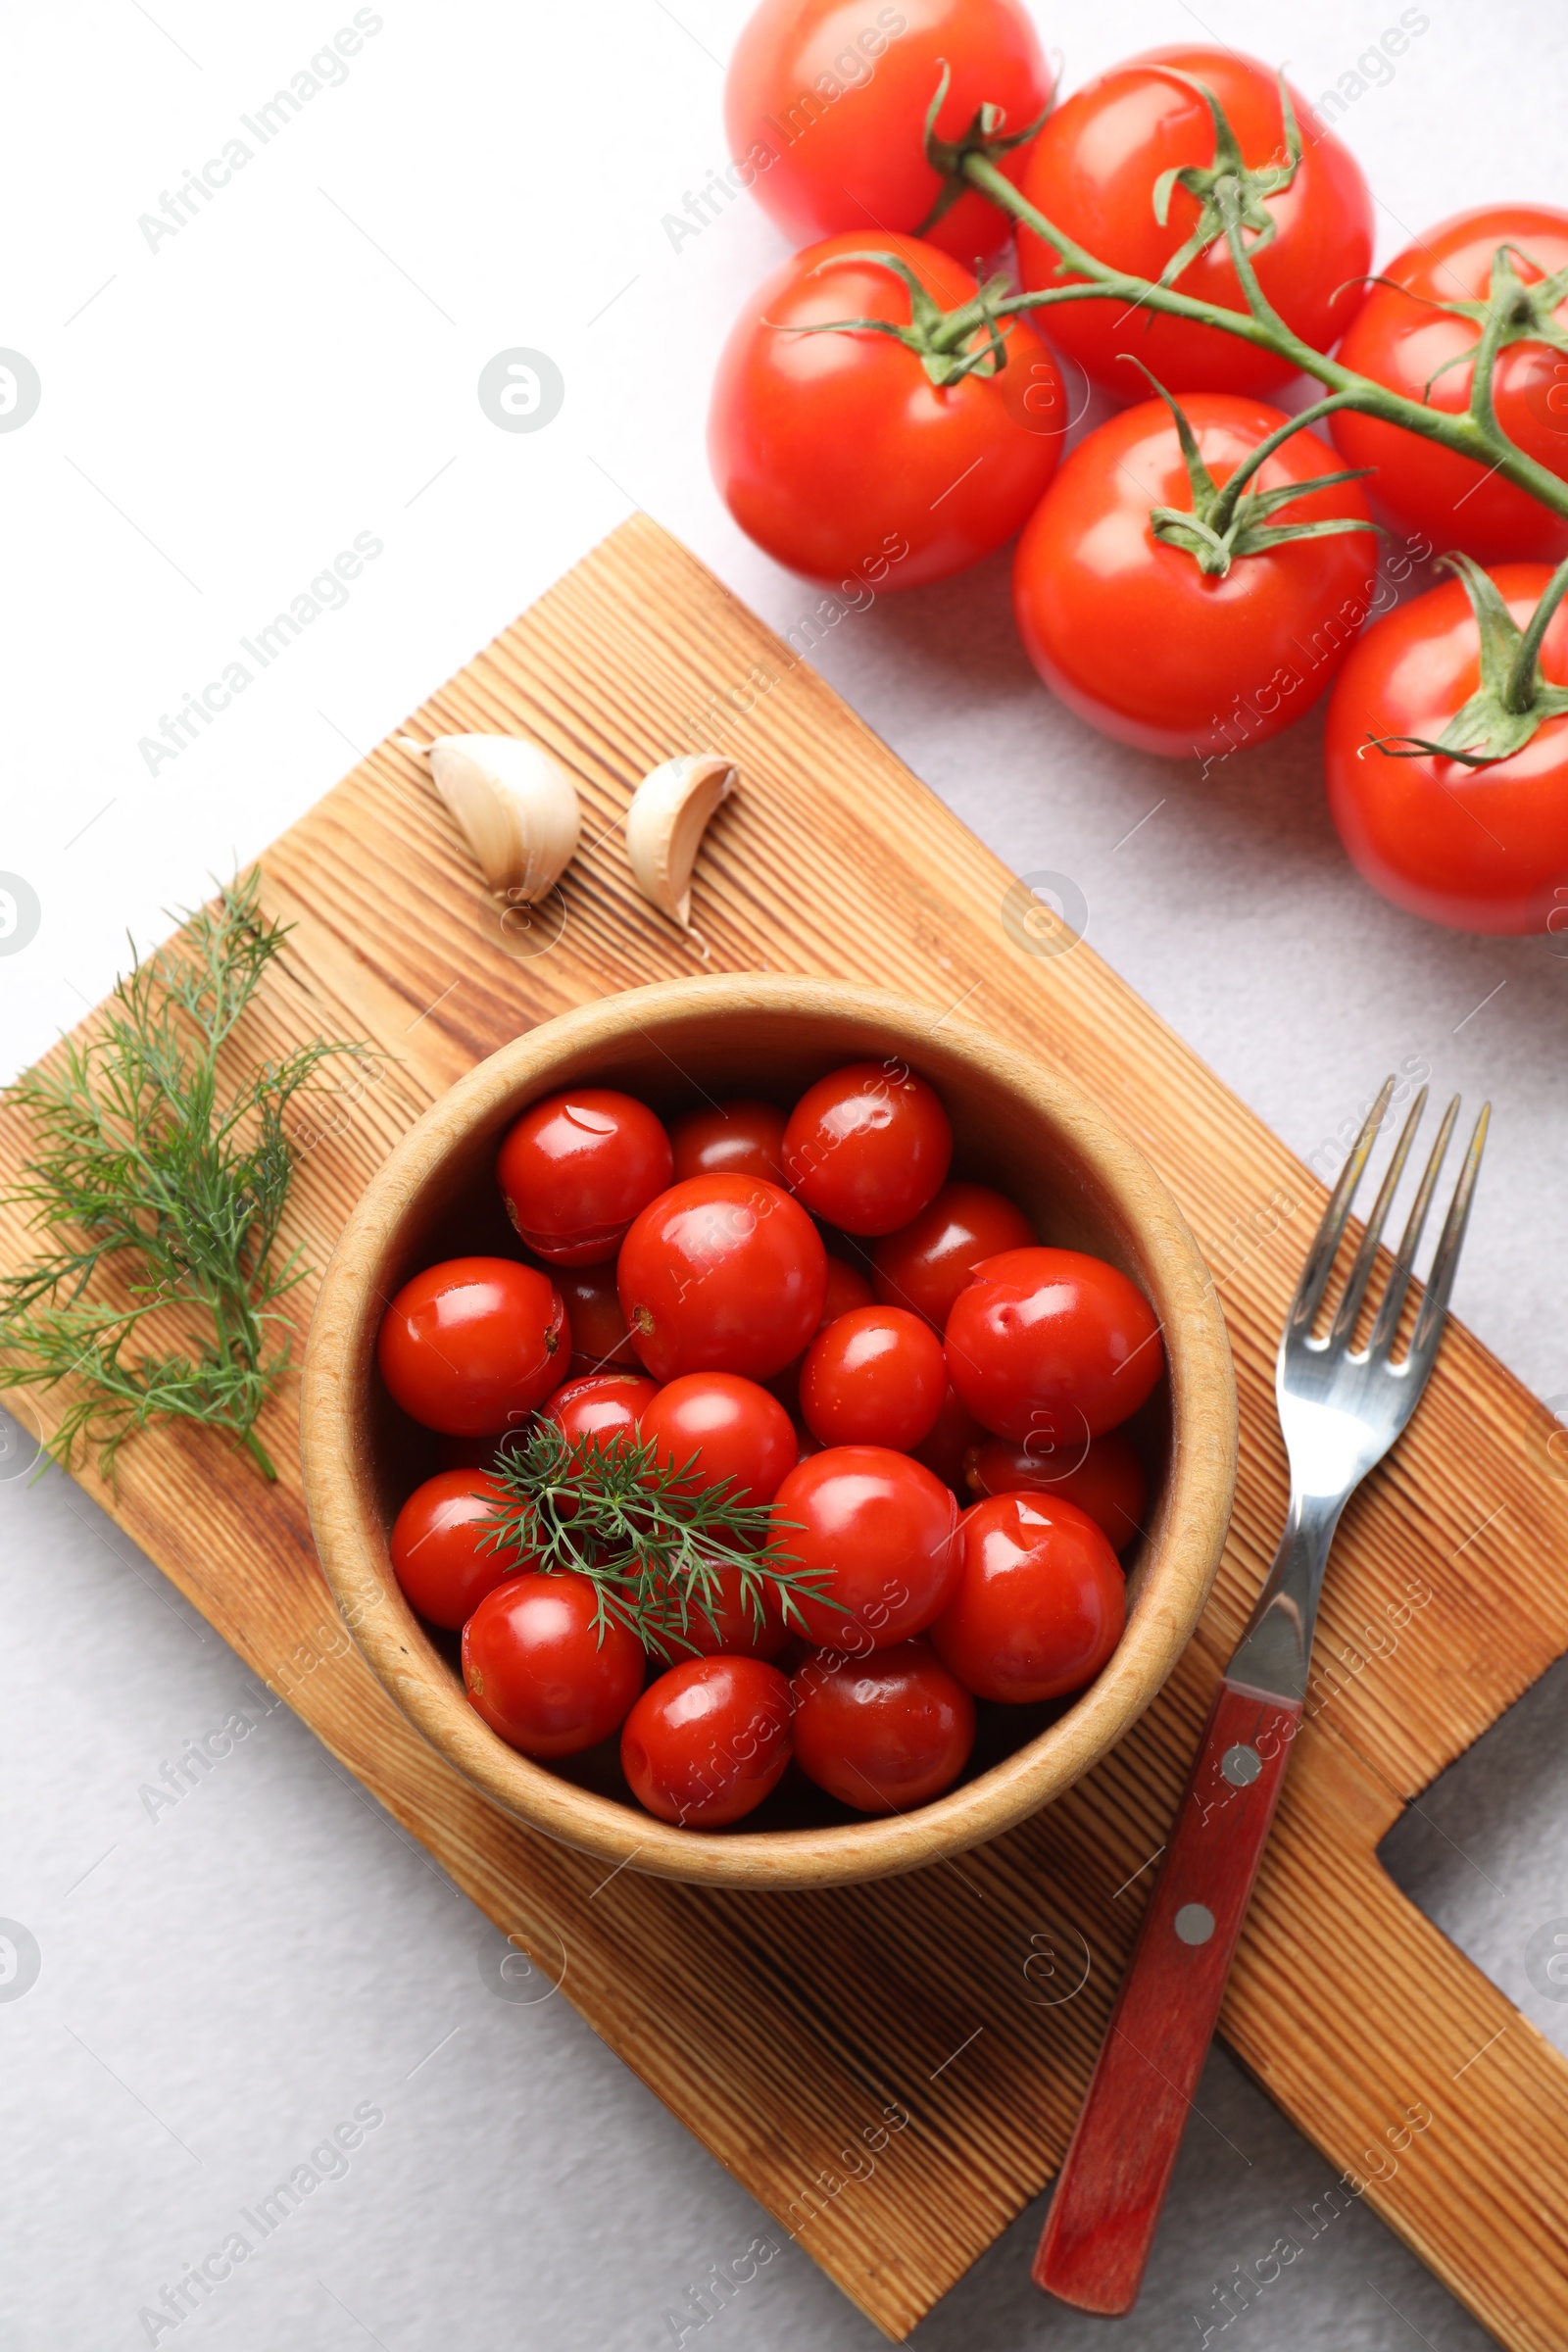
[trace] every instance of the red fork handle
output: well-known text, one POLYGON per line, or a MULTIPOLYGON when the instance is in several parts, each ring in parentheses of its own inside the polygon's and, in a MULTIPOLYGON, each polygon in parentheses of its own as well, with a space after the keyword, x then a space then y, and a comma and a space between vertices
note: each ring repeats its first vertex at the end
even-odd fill
POLYGON ((1077 2308, 1105 2315, 1124 2315, 1136 2301, 1171 2172, 1220 2009, 1239 1935, 1268 1836, 1300 1714, 1299 1704, 1263 1697, 1226 1682, 1221 1685, 1055 2188, 1032 2274, 1038 2285, 1077 2308))

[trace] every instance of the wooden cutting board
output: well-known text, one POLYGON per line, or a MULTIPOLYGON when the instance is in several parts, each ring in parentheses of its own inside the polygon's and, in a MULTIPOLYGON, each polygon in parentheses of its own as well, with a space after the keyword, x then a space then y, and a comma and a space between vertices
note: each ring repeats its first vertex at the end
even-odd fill
MULTIPOLYGON (((368 1174, 419 1110, 477 1058, 566 1005, 701 965, 632 890, 618 825, 637 778, 674 752, 717 747, 738 760, 743 785, 709 833, 694 912, 713 969, 806 970, 882 983, 965 1014, 1063 1068, 1139 1141, 1170 1185, 1212 1265, 1236 1352, 1244 1434, 1234 1527, 1209 1608, 1180 1671, 1136 1733, 1067 1797, 996 1844, 908 1879, 808 1896, 716 1894, 600 1867, 500 1816, 421 1742, 346 1642, 316 1564, 298 1478, 296 1396, 284 1394, 261 1428, 282 1474, 274 1490, 206 1435, 162 1431, 125 1449, 117 1496, 83 1474, 121 1525, 671 2108, 889 2335, 903 2336, 1049 2180, 1061 2154, 1213 1686, 1270 1558, 1287 1494, 1271 1386, 1275 1338, 1323 1197, 1315 1181, 1083 943, 1050 954, 1010 877, 823 684, 675 542, 642 517, 625 524, 413 716, 411 731, 504 730, 537 738, 578 776, 588 844, 541 921, 508 935, 418 763, 385 744, 265 855, 265 905, 298 926, 241 1050, 262 1054, 318 1034, 369 1041, 328 1110, 301 1117, 290 1235, 319 1269, 368 1174)), ((1346 1513, 1325 1597, 1309 1711, 1221 2021, 1225 2038, 1279 2103, 1490 2329, 1517 2348, 1568 2347, 1568 2065, 1384 1876, 1374 1849, 1404 1807, 1568 1646, 1568 1486, 1546 1450, 1555 1424, 1465 1330, 1452 1328, 1412 1431, 1346 1513)), ((0 1183, 16 1178, 26 1139, 13 1113, 0 1114, 0 1183)), ((0 1265, 26 1253, 20 1219, 0 1211, 0 1265)))

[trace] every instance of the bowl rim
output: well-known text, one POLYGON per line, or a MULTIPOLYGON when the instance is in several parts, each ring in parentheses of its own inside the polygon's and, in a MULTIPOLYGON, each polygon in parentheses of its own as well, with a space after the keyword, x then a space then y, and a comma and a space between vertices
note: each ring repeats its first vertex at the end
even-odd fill
POLYGON ((1230 1520, 1239 1434, 1233 1360, 1217 1295, 1197 1244, 1168 1190, 1144 1155, 1072 1082, 1038 1056, 914 1000, 856 984, 800 976, 738 973, 656 983, 578 1005, 522 1034, 460 1078, 422 1113, 373 1173, 348 1218, 321 1280, 301 1376, 301 1449, 306 1498, 322 1571, 360 1650, 399 1709, 462 1775, 515 1820, 611 1864, 694 1883, 779 1889, 852 1883, 906 1871, 996 1837, 1061 1793, 1121 1739, 1153 1700, 1186 1646, 1212 1585, 1230 1520), (933 1056, 977 1067, 1054 1123, 1119 1217, 1163 1328, 1171 1397, 1171 1451, 1163 1510, 1141 1565, 1140 1598, 1112 1659, 1062 1716, 988 1771, 909 1813, 814 1828, 708 1834, 667 1824, 571 1783, 507 1745, 480 1718, 398 1589, 371 1493, 368 1434, 357 1412, 356 1365, 368 1364, 379 1316, 378 1267, 451 1151, 473 1132, 566 1082, 573 1059, 726 1010, 884 1027, 904 1049, 928 1036, 933 1056))

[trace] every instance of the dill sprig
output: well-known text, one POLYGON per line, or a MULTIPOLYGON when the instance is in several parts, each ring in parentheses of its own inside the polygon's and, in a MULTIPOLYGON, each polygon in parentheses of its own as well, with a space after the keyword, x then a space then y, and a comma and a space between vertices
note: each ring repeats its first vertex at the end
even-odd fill
POLYGON ((612 1622, 622 1624, 666 1662, 678 1651, 699 1654, 689 1631, 698 1617, 717 1634, 720 1574, 738 1570, 740 1594, 755 1633, 763 1631, 769 1592, 787 1623, 805 1632, 800 1597, 826 1598, 819 1589, 826 1572, 793 1569, 777 1539, 795 1531, 794 1523, 776 1521, 768 1506, 739 1502, 732 1478, 703 1489, 690 1484, 697 1456, 678 1466, 659 1457, 657 1441, 617 1437, 612 1445, 568 1440, 558 1424, 542 1417, 524 1434, 503 1442, 493 1472, 507 1498, 492 1509, 487 1544, 546 1573, 580 1572, 595 1584, 599 1640, 612 1622))
POLYGON ((117 981, 104 1016, 84 1045, 68 1038, 55 1067, 28 1070, 5 1094, 30 1119, 39 1146, 11 1200, 32 1207, 31 1223, 56 1245, 23 1271, 0 1279, 0 1390, 72 1384, 48 1451, 69 1469, 77 1444, 98 1449, 100 1474, 112 1478, 121 1445, 152 1422, 186 1420, 226 1433, 270 1481, 277 1476, 253 1425, 290 1366, 290 1328, 277 1303, 306 1274, 297 1252, 272 1260, 294 1164, 283 1114, 323 1059, 361 1048, 318 1040, 220 1084, 218 1059, 288 933, 259 917, 260 867, 221 889, 215 904, 185 915, 178 937, 144 960, 117 981), (158 1355, 135 1352, 146 1318, 174 1307, 195 1318, 183 1348, 158 1355), (124 1275, 122 1303, 85 1297, 93 1276, 112 1263, 124 1275))

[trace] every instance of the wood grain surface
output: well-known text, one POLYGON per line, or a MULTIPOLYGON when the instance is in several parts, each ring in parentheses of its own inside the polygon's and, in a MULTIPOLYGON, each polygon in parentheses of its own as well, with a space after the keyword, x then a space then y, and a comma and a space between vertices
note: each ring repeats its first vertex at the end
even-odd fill
MULTIPOLYGON (((273 1490, 201 1433, 161 1432, 126 1447, 116 1496, 85 1472, 87 1489, 501 1928, 516 1937, 611 2044, 888 2334, 905 2334, 1049 2179, 1065 2146, 1151 1878, 1222 1668, 1275 1545, 1287 1486, 1270 1387, 1275 1338, 1324 1195, 1315 1181, 1091 952, 1031 922, 1011 878, 809 670, 667 536, 643 517, 624 525, 411 718, 413 733, 490 728, 531 735, 572 766, 585 800, 585 847, 541 924, 508 934, 419 763, 385 744, 265 856, 266 906, 298 926, 239 1051, 266 1052, 318 1033, 368 1041, 334 1101, 302 1114, 289 1234, 319 1269, 366 1180, 416 1114, 476 1060, 549 1014, 623 987, 705 969, 695 951, 635 896, 617 829, 636 778, 676 751, 721 749, 742 770, 699 863, 693 915, 713 969, 837 973, 956 1007, 1064 1070, 1150 1153, 1206 1251, 1237 1354, 1243 1454, 1231 1539, 1200 1632, 1156 1705, 1086 1780, 1020 1828, 942 1868, 866 1886, 765 1897, 605 1871, 502 1816, 418 1740, 350 1644, 315 1563, 297 1471, 297 1392, 281 1396, 261 1431, 283 1475, 273 1490)), ((1418 1792, 1568 1646, 1568 1494, 1546 1450, 1554 1423, 1466 1332, 1452 1327, 1412 1430, 1348 1508, 1328 1578, 1303 1728, 1221 2018, 1230 2046, 1365 2197, 1509 2347, 1568 2347, 1568 2064, 1391 1884, 1374 1848, 1418 1792)), ((15 1178, 27 1139, 0 1115, 0 1182, 15 1178)), ((13 1211, 0 1216, 0 1264, 20 1262, 27 1239, 13 1211)))

